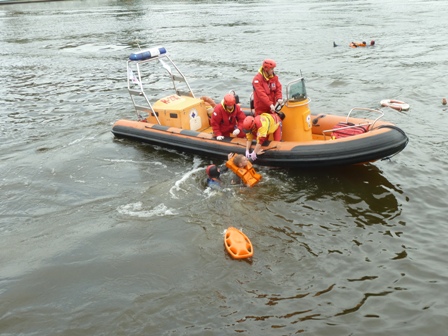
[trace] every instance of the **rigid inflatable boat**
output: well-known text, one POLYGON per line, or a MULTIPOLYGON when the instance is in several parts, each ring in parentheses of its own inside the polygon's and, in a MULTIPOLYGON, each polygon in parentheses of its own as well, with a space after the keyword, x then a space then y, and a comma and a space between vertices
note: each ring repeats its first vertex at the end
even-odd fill
MULTIPOLYGON (((227 137, 219 142, 214 136, 209 121, 213 109, 209 98, 195 96, 187 80, 163 47, 157 47, 131 54, 127 62, 128 88, 136 114, 135 120, 125 119, 116 121, 111 131, 118 138, 126 138, 218 159, 225 160, 230 152, 244 154, 246 142, 245 138, 227 137), (164 77, 168 74, 169 85, 162 81, 162 77, 153 70, 144 72, 149 65, 161 65, 164 77), (151 98, 147 93, 146 86, 151 86, 151 98)), ((259 165, 294 168, 309 168, 361 164, 391 157, 404 149, 408 142, 408 138, 403 130, 392 124, 382 120, 384 113, 380 109, 360 108, 353 108, 344 116, 324 114, 311 114, 309 107, 310 100, 306 94, 305 81, 303 76, 287 84, 284 99, 285 103, 281 109, 285 116, 282 126, 282 141, 267 141, 263 144, 264 154, 259 155, 255 163, 259 165)), ((253 114, 250 102, 247 107, 241 107, 247 115, 253 114)))

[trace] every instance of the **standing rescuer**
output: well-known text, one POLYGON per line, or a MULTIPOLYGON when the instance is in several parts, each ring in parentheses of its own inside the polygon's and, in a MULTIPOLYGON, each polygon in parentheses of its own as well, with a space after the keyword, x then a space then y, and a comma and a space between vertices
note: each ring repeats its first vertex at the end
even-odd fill
POLYGON ((275 113, 275 107, 276 103, 283 104, 282 93, 282 86, 277 75, 273 72, 277 62, 271 59, 265 59, 257 74, 255 76, 252 83, 253 87, 254 105, 255 115, 259 115, 263 113, 275 113))
POLYGON ((235 136, 242 138, 244 138, 244 134, 242 132, 242 124, 246 116, 237 103, 236 105, 236 97, 231 93, 227 93, 221 103, 216 105, 212 114, 210 123, 217 140, 222 140, 226 137, 230 137, 231 132, 235 136))

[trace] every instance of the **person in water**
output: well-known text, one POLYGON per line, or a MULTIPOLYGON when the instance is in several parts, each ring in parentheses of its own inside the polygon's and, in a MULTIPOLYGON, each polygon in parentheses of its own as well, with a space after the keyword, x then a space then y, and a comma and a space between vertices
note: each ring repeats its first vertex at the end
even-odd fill
POLYGON ((236 97, 231 93, 227 93, 221 103, 216 105, 212 114, 210 122, 213 130, 213 133, 217 140, 222 140, 226 137, 230 137, 231 132, 235 136, 242 138, 244 138, 244 135, 242 131, 242 124, 246 116, 237 103, 236 105, 236 97))
MULTIPOLYGON (((240 168, 245 168, 247 165, 249 161, 248 158, 241 154, 236 154, 234 155, 234 159, 233 161, 236 166, 240 168)), ((233 154, 232 152, 231 154, 233 154)))
POLYGON ((257 174, 250 163, 248 159, 244 155, 240 154, 228 153, 228 161, 223 165, 219 167, 215 165, 211 165, 207 166, 206 170, 207 176, 207 186, 213 189, 219 189, 225 186, 227 184, 221 178, 221 173, 225 173, 229 168, 233 171, 230 181, 230 185, 246 185, 246 182, 250 186, 257 183, 250 179, 256 177, 257 181, 261 179, 261 175, 257 174), (241 171, 245 173, 249 172, 249 175, 244 175, 243 179, 237 175, 237 170, 241 175, 241 171))
MULTIPOLYGON (((233 156, 233 162, 236 167, 245 169, 247 166, 249 162, 249 159, 245 156, 241 154, 237 154, 233 155, 233 153, 231 153, 233 156)), ((244 184, 241 178, 235 173, 232 174, 231 182, 229 182, 233 185, 242 184, 244 184)))
POLYGON ((275 114, 275 107, 276 103, 283 104, 282 93, 282 86, 277 75, 273 72, 277 62, 271 59, 265 59, 262 65, 253 79, 252 84, 253 88, 253 92, 255 115, 260 115, 263 113, 270 113, 275 114))
MULTIPOLYGON (((366 47, 367 45, 368 44, 364 41, 362 42, 351 42, 349 45, 349 47, 353 48, 362 47, 366 47)), ((372 48, 375 44, 375 41, 373 40, 370 41, 370 45, 372 48)), ((334 42, 333 43, 333 47, 335 47, 340 46, 334 42)))
POLYGON ((367 45, 365 41, 361 42, 351 42, 349 46, 352 48, 363 47, 365 47, 367 45))
POLYGON ((253 161, 257 160, 257 155, 260 155, 264 153, 264 151, 261 147, 264 142, 268 139, 271 134, 273 135, 274 141, 281 141, 282 135, 282 120, 280 116, 275 113, 273 114, 264 113, 255 117, 249 116, 246 117, 243 123, 243 132, 246 133, 246 157, 251 159, 253 161), (256 145, 251 154, 250 149, 254 136, 256 139, 256 145))
MULTIPOLYGON (((362 42, 352 42, 348 45, 352 48, 363 47, 367 47, 367 43, 364 41, 362 42)), ((374 46, 375 45, 375 41, 373 40, 370 41, 370 46, 374 46)))
POLYGON ((229 159, 226 163, 226 166, 233 172, 231 182, 232 185, 240 185, 250 187, 252 187, 258 183, 262 178, 262 176, 256 172, 251 163, 247 157, 241 154, 234 154, 229 155, 229 159))
MULTIPOLYGON (((216 164, 212 164, 206 167, 206 169, 207 178, 206 182, 209 187, 213 189, 219 189, 223 187, 224 186, 224 182, 221 178, 221 173, 224 173, 228 171, 228 167, 224 164, 220 166, 214 165, 216 164)), ((229 152, 228 156, 228 160, 230 160, 234 154, 229 152)))
POLYGON ((218 189, 222 188, 223 184, 223 182, 220 177, 221 171, 221 167, 217 167, 217 166, 213 164, 206 167, 207 181, 206 179, 207 186, 213 189, 218 189))

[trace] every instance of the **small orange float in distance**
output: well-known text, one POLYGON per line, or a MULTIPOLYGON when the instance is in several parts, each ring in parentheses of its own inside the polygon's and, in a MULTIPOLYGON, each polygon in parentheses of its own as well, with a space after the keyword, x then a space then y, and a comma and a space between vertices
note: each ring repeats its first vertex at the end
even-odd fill
POLYGON ((249 258, 253 256, 253 247, 251 242, 247 236, 239 230, 233 227, 229 227, 226 231, 224 235, 224 241, 225 247, 227 251, 233 259, 242 259, 249 258))
POLYGON ((368 44, 364 41, 362 42, 352 42, 348 45, 352 48, 362 47, 366 47, 367 45, 368 44))

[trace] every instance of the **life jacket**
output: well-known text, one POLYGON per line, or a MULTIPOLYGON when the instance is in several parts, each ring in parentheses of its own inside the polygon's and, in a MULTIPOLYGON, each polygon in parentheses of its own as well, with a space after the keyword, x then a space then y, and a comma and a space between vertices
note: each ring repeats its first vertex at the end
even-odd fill
POLYGON ((256 184, 261 180, 262 176, 256 172, 251 163, 249 161, 247 164, 244 168, 237 167, 234 163, 234 157, 231 158, 231 159, 226 162, 226 166, 236 174, 242 180, 244 184, 250 187, 254 186, 256 184))

